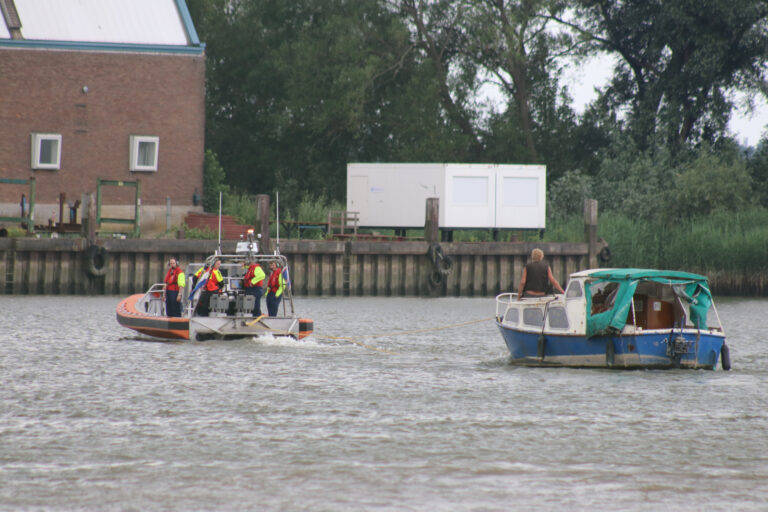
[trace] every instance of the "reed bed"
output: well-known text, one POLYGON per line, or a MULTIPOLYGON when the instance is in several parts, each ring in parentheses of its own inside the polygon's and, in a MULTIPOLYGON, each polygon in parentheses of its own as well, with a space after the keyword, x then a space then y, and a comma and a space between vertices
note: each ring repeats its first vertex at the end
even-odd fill
POLYGON ((714 291, 721 294, 762 295, 768 291, 768 210, 758 207, 739 212, 720 212, 704 217, 675 220, 671 222, 639 220, 622 215, 603 214, 599 222, 599 235, 609 243, 612 255, 609 265, 615 267, 659 268, 691 271, 709 276, 714 291))

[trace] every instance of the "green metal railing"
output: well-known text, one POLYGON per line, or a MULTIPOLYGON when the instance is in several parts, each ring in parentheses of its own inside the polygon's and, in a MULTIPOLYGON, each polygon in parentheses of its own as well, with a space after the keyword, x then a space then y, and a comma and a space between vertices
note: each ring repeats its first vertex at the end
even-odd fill
POLYGON ((130 181, 104 180, 97 177, 97 201, 96 224, 100 228, 102 223, 130 224, 133 225, 133 237, 138 238, 140 235, 140 189, 140 180, 130 181), (102 205, 102 186, 135 187, 135 214, 133 219, 113 218, 102 217, 101 213, 102 205))
POLYGON ((34 209, 35 201, 36 179, 32 176, 29 180, 21 179, 0 178, 0 184, 29 185, 28 214, 25 210, 23 202, 21 216, 17 217, 0 217, 0 221, 13 222, 18 222, 25 225, 28 233, 34 233, 34 209))

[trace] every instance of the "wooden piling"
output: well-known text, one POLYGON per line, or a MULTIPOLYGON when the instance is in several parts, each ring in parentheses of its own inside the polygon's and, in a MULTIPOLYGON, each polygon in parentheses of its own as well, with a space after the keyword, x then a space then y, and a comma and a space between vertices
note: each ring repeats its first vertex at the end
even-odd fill
POLYGON ((256 195, 257 209, 257 220, 256 225, 260 228, 261 239, 259 248, 261 254, 268 254, 272 253, 273 249, 271 246, 270 231, 270 200, 269 195, 263 194, 256 195))
POLYGON ((591 199, 586 199, 585 202, 584 212, 585 224, 585 240, 588 245, 588 264, 590 268, 597 268, 597 255, 598 251, 597 242, 597 227, 598 205, 597 200, 591 199))

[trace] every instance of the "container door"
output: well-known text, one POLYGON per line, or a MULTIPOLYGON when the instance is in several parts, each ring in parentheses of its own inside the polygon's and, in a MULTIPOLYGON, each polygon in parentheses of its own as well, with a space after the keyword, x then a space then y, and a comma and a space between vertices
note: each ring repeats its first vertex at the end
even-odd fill
POLYGON ((496 228, 525 229, 544 229, 546 213, 546 167, 531 165, 504 165, 499 167, 496 177, 496 228))
POLYGON ((441 209, 445 208, 445 214, 441 211, 441 216, 444 220, 444 227, 451 228, 493 228, 495 224, 495 207, 496 165, 468 165, 454 164, 446 166, 445 206, 440 205, 441 209))

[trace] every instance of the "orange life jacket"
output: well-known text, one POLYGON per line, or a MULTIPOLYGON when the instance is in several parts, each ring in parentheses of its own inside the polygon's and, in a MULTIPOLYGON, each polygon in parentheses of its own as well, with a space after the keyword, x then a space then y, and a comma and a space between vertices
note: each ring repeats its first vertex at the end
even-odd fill
POLYGON ((255 287, 263 287, 263 279, 265 275, 259 264, 255 263, 250 265, 244 277, 244 285, 246 288, 255 287), (262 278, 254 284, 251 282, 256 275, 257 271, 260 271, 259 274, 262 278))
POLYGON ((219 290, 223 281, 223 276, 219 270, 212 270, 207 281, 205 285, 205 290, 213 292, 219 290))
POLYGON ((183 272, 178 266, 172 269, 169 269, 165 277, 164 281, 166 285, 166 291, 179 291, 178 276, 183 272))

